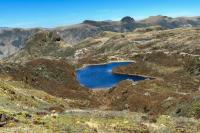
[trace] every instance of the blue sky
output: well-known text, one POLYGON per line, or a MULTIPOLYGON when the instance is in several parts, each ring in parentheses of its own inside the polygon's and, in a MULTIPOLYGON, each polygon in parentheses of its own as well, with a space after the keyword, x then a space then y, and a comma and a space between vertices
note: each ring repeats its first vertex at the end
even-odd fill
POLYGON ((180 16, 200 16, 200 0, 0 0, 0 27, 26 27, 24 28, 33 27, 53 27, 72 24, 79 23, 86 19, 99 20, 119 20, 125 16, 131 16, 136 19, 140 19, 145 18, 149 16, 160 15, 165 15, 173 17, 180 16))

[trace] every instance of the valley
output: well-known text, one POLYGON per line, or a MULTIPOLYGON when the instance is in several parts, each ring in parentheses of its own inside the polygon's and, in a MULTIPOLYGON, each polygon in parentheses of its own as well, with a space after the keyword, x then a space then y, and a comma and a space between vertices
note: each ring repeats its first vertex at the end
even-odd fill
MULTIPOLYGON (((80 24, 67 27, 60 27, 53 29, 41 29, 33 30, 34 33, 28 33, 21 43, 20 47, 9 54, 4 54, 0 62, 0 120, 0 132, 26 132, 30 130, 48 132, 126 132, 190 132, 192 133, 200 131, 200 34, 199 21, 198 17, 186 18, 172 18, 164 16, 156 16, 140 21, 136 21, 128 16, 119 21, 93 21, 87 20, 80 24), (123 80, 108 89, 93 89, 85 87, 78 82, 76 70, 87 65, 115 62, 118 61, 135 61, 124 66, 115 67, 112 71, 113 74, 122 74, 143 76, 154 78, 151 80, 143 80, 138 82, 130 80, 123 80)), ((1 48, 9 47, 13 44, 5 44, 1 48)))

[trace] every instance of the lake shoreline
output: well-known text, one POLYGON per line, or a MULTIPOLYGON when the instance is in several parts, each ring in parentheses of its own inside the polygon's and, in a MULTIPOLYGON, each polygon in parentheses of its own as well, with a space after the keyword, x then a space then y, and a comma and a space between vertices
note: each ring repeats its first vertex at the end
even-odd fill
POLYGON ((131 80, 134 82, 138 82, 141 80, 148 80, 157 79, 157 78, 145 75, 140 75, 123 73, 115 72, 112 70, 116 67, 118 67, 131 64, 137 62, 130 60, 126 60, 121 61, 110 61, 106 63, 92 64, 86 64, 82 67, 76 70, 76 78, 80 85, 88 89, 99 91, 104 90, 109 90, 113 88, 115 85, 116 87, 119 81, 120 83, 120 80, 131 80), (100 71, 97 69, 101 68, 100 71), (102 67, 105 67, 103 70, 102 67), (97 86, 94 85, 96 84, 97 86), (119 65, 120 64, 122 65, 119 65), (93 76, 90 76, 91 75, 93 76), (97 76, 98 75, 100 76, 97 76), (111 83, 108 83, 109 82, 111 83))
POLYGON ((135 74, 131 74, 119 72, 111 72, 114 74, 124 75, 135 76, 140 76, 146 78, 148 78, 144 80, 149 80, 150 78, 150 80, 154 79, 158 79, 159 78, 155 77, 145 75, 135 74))
POLYGON ((136 61, 130 60, 126 60, 120 61, 122 60, 118 61, 110 61, 105 63, 91 64, 85 64, 81 67, 76 69, 76 71, 77 71, 89 66, 94 66, 105 65, 111 63, 119 63, 117 62, 121 63, 119 62, 125 62, 136 63, 136 61))

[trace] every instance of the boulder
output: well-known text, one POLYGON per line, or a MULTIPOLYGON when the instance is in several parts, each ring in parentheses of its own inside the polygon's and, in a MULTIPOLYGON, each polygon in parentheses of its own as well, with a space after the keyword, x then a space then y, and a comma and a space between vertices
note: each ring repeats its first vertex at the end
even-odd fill
POLYGON ((5 114, 0 114, 0 127, 2 127, 6 125, 8 120, 8 116, 5 114))

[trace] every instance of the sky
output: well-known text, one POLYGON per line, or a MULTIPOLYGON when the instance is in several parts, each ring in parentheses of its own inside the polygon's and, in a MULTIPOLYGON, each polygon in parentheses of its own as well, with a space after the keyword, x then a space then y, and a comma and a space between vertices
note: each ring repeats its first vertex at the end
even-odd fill
POLYGON ((0 27, 21 27, 25 28, 40 27, 44 27, 49 28, 59 26, 69 25, 79 23, 86 19, 93 20, 119 20, 125 16, 130 16, 137 20, 145 18, 149 16, 164 15, 172 17, 183 16, 200 16, 200 0, 0 0, 0 27))

